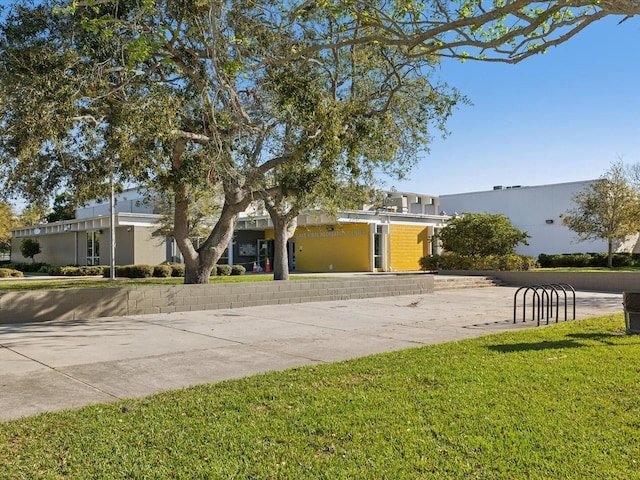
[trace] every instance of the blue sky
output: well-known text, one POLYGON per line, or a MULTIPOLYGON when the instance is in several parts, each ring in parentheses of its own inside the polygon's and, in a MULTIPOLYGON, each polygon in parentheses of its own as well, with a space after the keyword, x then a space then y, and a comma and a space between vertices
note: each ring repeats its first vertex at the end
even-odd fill
POLYGON ((386 187, 395 186, 398 190, 440 195, 492 189, 493 185, 539 185, 599 178, 619 156, 628 164, 640 163, 640 29, 640 18, 632 18, 619 25, 619 17, 596 22, 564 44, 515 65, 475 62, 444 61, 439 70, 440 79, 460 89, 474 104, 458 107, 448 123, 449 136, 443 140, 438 137, 406 181, 387 180, 386 187))

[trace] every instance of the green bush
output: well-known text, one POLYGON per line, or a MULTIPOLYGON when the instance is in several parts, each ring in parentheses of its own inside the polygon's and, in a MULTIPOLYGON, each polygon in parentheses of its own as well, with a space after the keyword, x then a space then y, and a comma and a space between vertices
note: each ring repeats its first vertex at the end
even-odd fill
POLYGON ((231 269, 231 275, 233 276, 237 276, 244 275, 244 274, 246 271, 245 267, 242 265, 233 265, 231 269))
POLYGON ((153 277, 164 278, 171 277, 172 275, 172 267, 168 265, 164 264, 160 265, 158 265, 154 266, 153 273, 153 277))
POLYGON ((106 269, 107 271, 107 277, 108 275, 109 267, 96 265, 94 266, 66 266, 52 267, 50 272, 52 275, 67 276, 93 276, 104 275, 106 269))
POLYGON ((150 265, 140 264, 131 265, 129 269, 129 278, 152 278, 154 271, 154 266, 150 265))
POLYGON ((5 278, 12 277, 16 278, 24 276, 22 272, 11 268, 0 268, 0 278, 5 278))
MULTIPOLYGON (((558 268, 562 267, 567 268, 601 267, 607 267, 608 253, 598 252, 600 253, 556 254, 551 255, 547 254, 540 254, 538 258, 539 265, 544 268, 558 268)), ((637 254, 619 253, 614 253, 612 260, 614 267, 640 266, 640 259, 637 254)))
POLYGON ((535 258, 513 254, 506 255, 466 256, 448 252, 442 255, 432 255, 423 257, 419 259, 419 264, 421 269, 430 271, 443 270, 483 270, 506 271, 525 271, 535 267, 536 263, 535 258))
POLYGON ((227 276, 231 275, 232 271, 232 266, 230 265, 221 264, 215 266, 216 271, 218 276, 227 276))
MULTIPOLYGON (((140 264, 133 265, 116 266, 115 277, 133 278, 151 278, 154 273, 154 266, 150 265, 140 264)), ((110 268, 106 267, 103 274, 106 277, 110 276, 110 268)))
POLYGON ((35 262, 33 263, 9 263, 4 267, 16 270, 26 273, 35 273, 39 272, 43 269, 52 267, 48 263, 40 262, 35 262))
POLYGON ((170 263, 166 265, 170 266, 172 270, 171 275, 173 277, 184 277, 185 273, 185 266, 184 264, 176 263, 170 263))
POLYGON ((440 255, 431 255, 425 256, 420 258, 418 262, 421 270, 428 271, 437 271, 439 268, 439 263, 440 255))

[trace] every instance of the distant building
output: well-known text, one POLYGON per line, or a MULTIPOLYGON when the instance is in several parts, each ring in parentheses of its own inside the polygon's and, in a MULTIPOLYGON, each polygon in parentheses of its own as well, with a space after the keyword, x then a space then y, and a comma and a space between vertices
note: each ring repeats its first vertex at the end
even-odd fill
MULTIPOLYGON (((36 239, 42 247, 42 253, 36 256, 36 260, 54 265, 110 265, 110 207, 108 202, 91 201, 85 206, 77 209, 75 219, 12 229, 12 244, 11 257, 14 262, 25 261, 20 252, 20 243, 26 238, 36 239)), ((161 217, 153 212, 153 207, 145 203, 144 198, 140 191, 133 189, 116 195, 115 217, 116 249, 116 265, 139 264, 159 264, 166 260, 171 253, 173 246, 171 241, 154 235, 158 228, 158 222, 161 217)))
MULTIPOLYGON (((578 242, 575 233, 562 224, 562 216, 570 209, 575 207, 573 197, 597 180, 589 180, 536 186, 495 186, 493 190, 440 196, 440 205, 444 214, 451 215, 464 212, 477 213, 501 213, 508 217, 516 228, 526 232, 531 236, 528 240, 529 246, 519 245, 516 250, 519 254, 537 257, 540 253, 553 254, 591 252, 607 252, 607 240, 578 242)), ((635 241, 620 248, 631 249, 635 248, 635 241)))

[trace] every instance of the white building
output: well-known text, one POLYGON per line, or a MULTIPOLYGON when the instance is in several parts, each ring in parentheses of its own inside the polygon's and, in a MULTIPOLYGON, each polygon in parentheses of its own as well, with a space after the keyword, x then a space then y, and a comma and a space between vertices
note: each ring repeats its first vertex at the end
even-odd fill
POLYGON ((573 197, 596 180, 589 180, 536 186, 496 186, 493 190, 440 196, 440 207, 446 215, 460 214, 464 212, 477 213, 501 213, 508 217, 515 227, 529 234, 529 246, 521 245, 516 248, 517 253, 537 257, 540 253, 551 254, 594 252, 607 252, 607 240, 578 242, 575 233, 562 224, 562 216, 570 209, 575 207, 573 197))

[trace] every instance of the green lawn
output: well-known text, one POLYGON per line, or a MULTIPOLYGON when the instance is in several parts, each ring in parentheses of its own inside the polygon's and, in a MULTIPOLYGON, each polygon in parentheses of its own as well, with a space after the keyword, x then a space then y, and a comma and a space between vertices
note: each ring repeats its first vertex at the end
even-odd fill
POLYGON ((640 272, 640 267, 616 267, 612 268, 600 267, 555 267, 551 268, 537 268, 532 271, 553 271, 564 272, 568 271, 573 272, 640 272))
MULTIPOLYGON (((42 278, 25 280, 16 279, 10 280, 0 280, 0 291, 16 291, 50 289, 85 288, 114 287, 140 285, 178 285, 184 283, 184 278, 179 277, 175 278, 161 278, 133 279, 119 278, 115 281, 111 281, 107 278, 93 277, 84 277, 50 278, 42 275, 42 278)), ((210 278, 210 284, 219 283, 267 281, 273 280, 273 275, 264 275, 221 276, 215 276, 210 278)), ((290 277, 293 279, 300 279, 306 277, 290 277)))
POLYGON ((484 479, 640 479, 640 336, 625 336, 622 315, 617 315, 374 356, 330 365, 295 369, 161 394, 153 397, 51 414, 0 424, 0 478, 72 478, 333 479, 479 478, 484 479))

